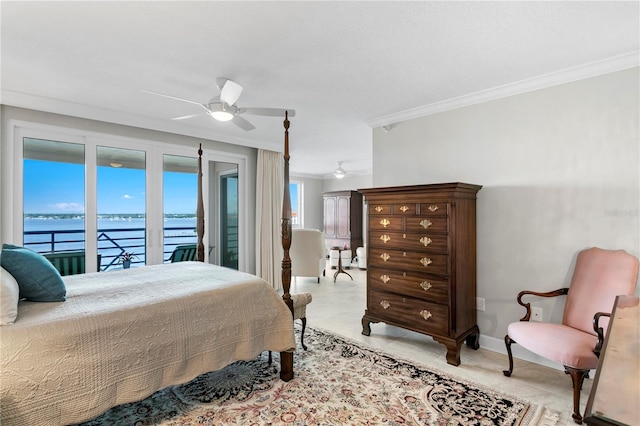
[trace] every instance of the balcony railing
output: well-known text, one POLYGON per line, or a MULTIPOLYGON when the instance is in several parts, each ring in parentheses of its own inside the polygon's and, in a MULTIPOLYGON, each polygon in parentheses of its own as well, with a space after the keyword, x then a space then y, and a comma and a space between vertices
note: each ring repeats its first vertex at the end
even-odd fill
MULTIPOLYGON (((106 229, 98 229, 98 252, 101 256, 100 271, 105 271, 117 266, 121 254, 128 252, 136 254, 131 264, 145 264, 146 235, 145 228, 110 228, 106 229)), ((24 231, 24 246, 42 254, 48 253, 77 251, 85 249, 84 230, 50 230, 24 231)), ((164 227, 164 236, 163 259, 166 263, 175 247, 182 244, 192 244, 197 242, 197 236, 194 227, 164 227)), ((237 238, 237 227, 234 232, 237 238)))

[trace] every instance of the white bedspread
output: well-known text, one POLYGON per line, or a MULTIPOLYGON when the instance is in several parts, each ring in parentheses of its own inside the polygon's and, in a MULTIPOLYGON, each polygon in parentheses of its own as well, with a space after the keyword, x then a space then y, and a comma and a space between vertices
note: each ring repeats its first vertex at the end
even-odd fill
POLYGON ((282 299, 269 284, 255 276, 199 262, 182 262, 165 265, 157 265, 120 271, 87 274, 64 277, 67 290, 67 301, 51 303, 20 302, 16 324, 1 327, 0 366, 1 425, 56 425, 86 421, 117 405, 142 399, 163 387, 186 382, 205 372, 217 370, 235 361, 253 359, 263 350, 284 351, 295 347, 292 316, 282 299))

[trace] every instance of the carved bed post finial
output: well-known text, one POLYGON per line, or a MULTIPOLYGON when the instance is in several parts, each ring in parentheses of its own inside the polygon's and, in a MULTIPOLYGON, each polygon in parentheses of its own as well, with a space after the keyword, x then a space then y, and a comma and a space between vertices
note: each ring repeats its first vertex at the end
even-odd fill
POLYGON ((282 237, 282 245, 284 252, 282 263, 282 271, 283 299, 293 314, 293 304, 290 293, 291 273, 291 261, 289 251, 291 244, 292 233, 291 230, 291 204, 289 186, 289 148, 288 131, 290 123, 288 119, 288 112, 285 111, 285 119, 283 123, 285 129, 284 142, 284 184, 281 237, 282 237))
POLYGON ((197 196, 197 221, 196 225, 197 237, 197 261, 204 262, 204 246, 203 242, 204 228, 204 207, 203 196, 202 181, 203 177, 202 168, 202 144, 200 144, 198 151, 198 159, 197 196))

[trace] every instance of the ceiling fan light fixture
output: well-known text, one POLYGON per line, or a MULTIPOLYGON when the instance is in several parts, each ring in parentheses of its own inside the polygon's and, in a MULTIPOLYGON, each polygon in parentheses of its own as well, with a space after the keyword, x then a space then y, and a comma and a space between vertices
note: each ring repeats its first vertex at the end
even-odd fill
POLYGON ((223 122, 232 120, 234 116, 233 112, 230 112, 229 109, 232 109, 221 103, 213 103, 209 105, 209 113, 211 117, 218 121, 223 121, 223 122))
POLYGON ((211 111, 211 117, 218 121, 229 121, 233 119, 233 115, 229 112, 220 110, 221 111, 211 111))
POLYGON ((346 173, 344 169, 341 167, 342 163, 342 161, 341 161, 339 162, 338 163, 338 168, 334 171, 334 175, 337 179, 341 179, 345 177, 346 173))

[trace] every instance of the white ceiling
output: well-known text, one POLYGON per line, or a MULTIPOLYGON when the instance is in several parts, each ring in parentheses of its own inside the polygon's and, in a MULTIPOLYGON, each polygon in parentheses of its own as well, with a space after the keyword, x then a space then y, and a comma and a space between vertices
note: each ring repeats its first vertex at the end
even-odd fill
POLYGON ((217 77, 228 77, 245 87, 238 106, 295 108, 290 131, 292 173, 323 176, 336 168, 339 160, 348 172, 371 173, 372 128, 464 105, 637 65, 640 47, 640 2, 419 2, 382 1, 372 2, 180 2, 53 2, 1 2, 1 103, 281 151, 283 138, 282 119, 244 115, 257 129, 248 133, 229 123, 216 122, 206 116, 174 122, 170 118, 200 112, 199 106, 151 95, 141 90, 160 92, 204 103, 219 93, 214 83, 217 77))

